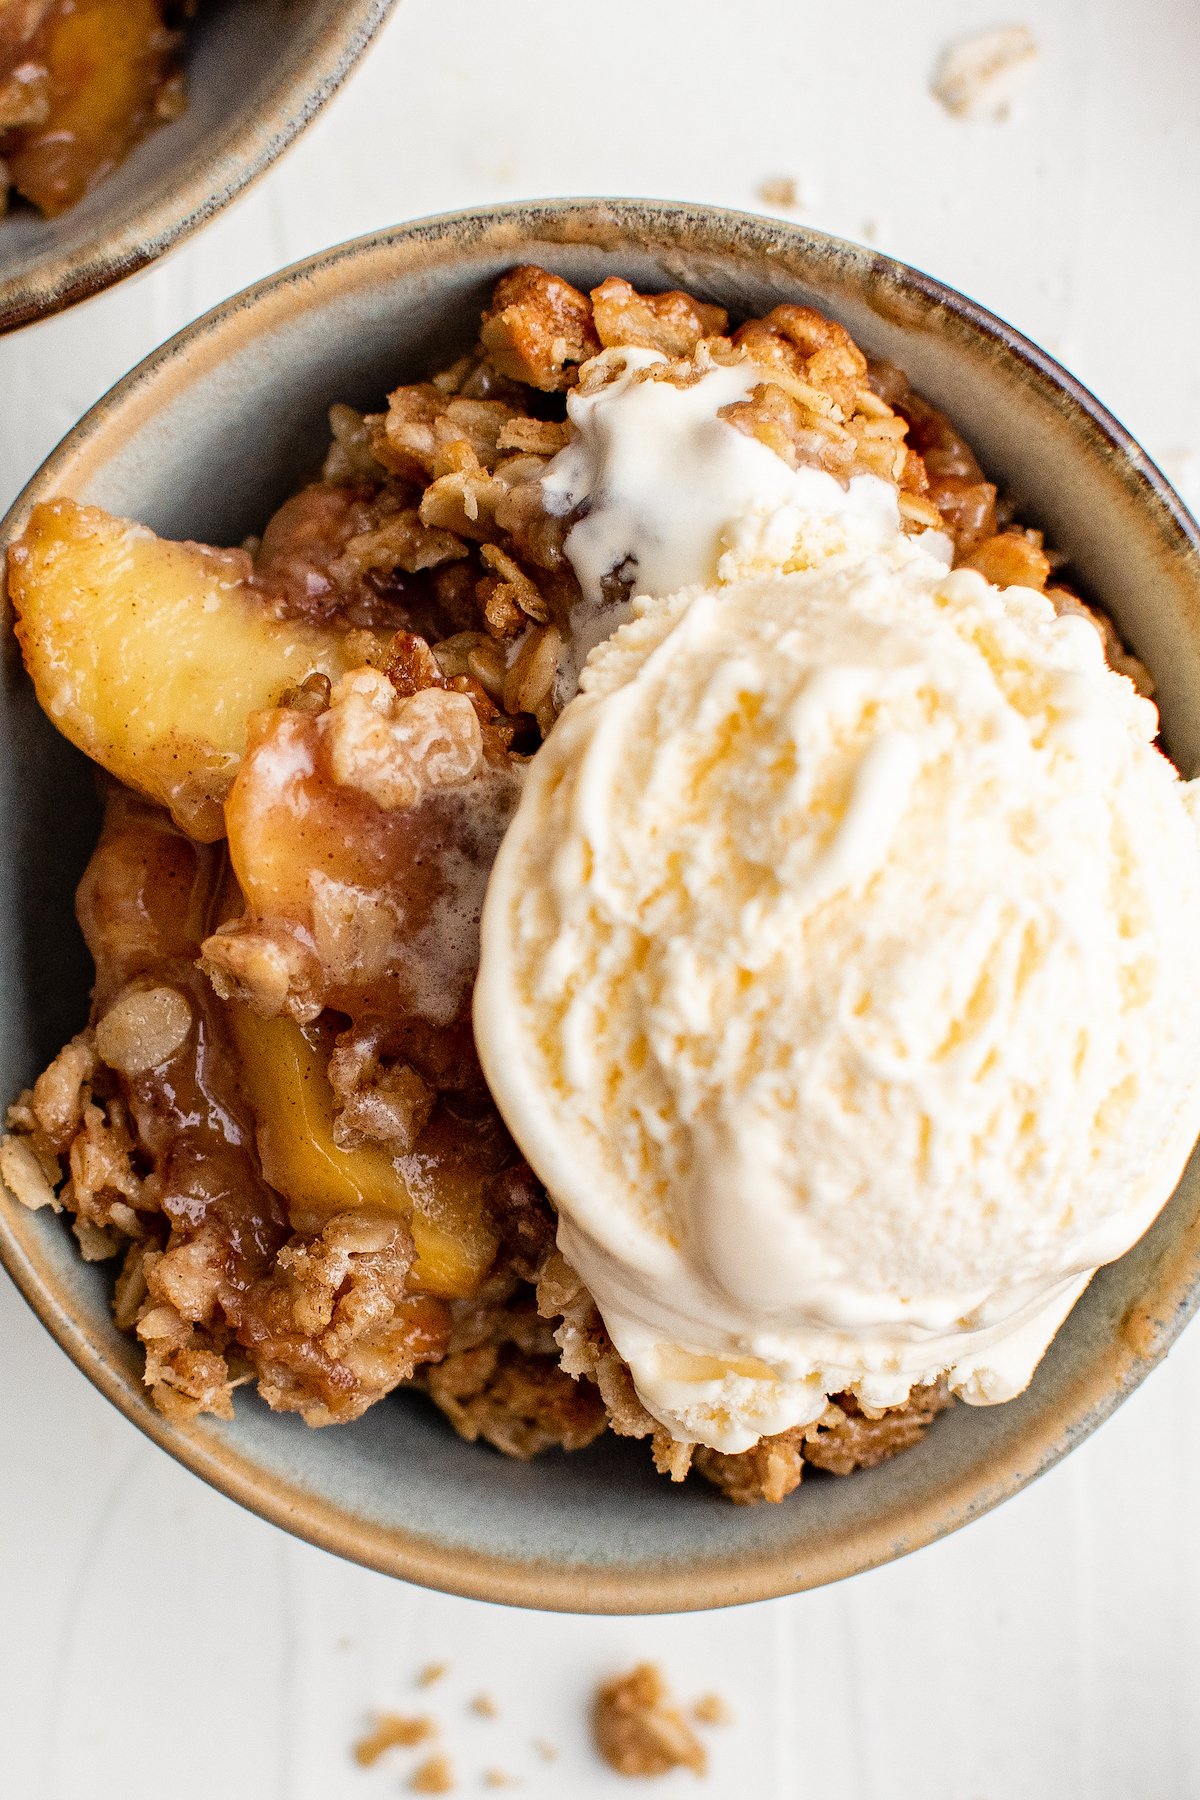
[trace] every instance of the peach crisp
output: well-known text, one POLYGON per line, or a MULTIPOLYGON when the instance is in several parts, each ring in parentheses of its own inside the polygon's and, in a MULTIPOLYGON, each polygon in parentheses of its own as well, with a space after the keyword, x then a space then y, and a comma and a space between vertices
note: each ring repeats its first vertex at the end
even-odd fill
MULTIPOLYGON (((149 1395, 169 1418, 231 1414, 240 1384, 316 1426, 349 1422, 397 1389, 421 1388, 460 1433, 516 1456, 586 1445, 606 1429, 651 1440, 657 1466, 678 1481, 693 1467, 735 1501, 784 1498, 809 1465, 844 1474, 914 1443, 947 1399, 935 1385, 883 1410, 835 1395, 818 1421, 731 1456, 676 1440, 645 1410, 584 1286, 557 1250, 555 1211, 508 1135, 482 1076, 470 1024, 484 888, 529 760, 556 719, 582 595, 563 543, 571 520, 548 506, 542 476, 573 434, 564 399, 612 380, 614 346, 656 355, 645 376, 686 386, 707 369, 755 364, 759 378, 725 416, 790 466, 893 483, 905 531, 944 533, 953 561, 1046 592, 1061 610, 1088 611, 1058 580, 1039 533, 1018 527, 961 437, 889 367, 872 366, 842 328, 805 307, 785 305, 733 329, 723 309, 682 293, 642 294, 614 275, 588 294, 542 269, 506 273, 460 360, 394 392, 374 415, 335 403, 324 468, 239 549, 176 543, 65 497, 36 507, 8 556, 8 585, 25 662, 49 719, 101 770, 105 826, 78 891, 78 916, 97 971, 89 1021, 10 1111, 0 1173, 19 1201, 68 1213, 83 1257, 112 1263, 116 1320, 142 1342, 149 1395)), ((51 214, 70 204, 124 151, 169 94, 172 43, 159 0, 12 0, 0 9, 0 144, 17 190, 51 214)), ((1146 682, 1105 621, 1088 612, 1120 667, 1146 682)))

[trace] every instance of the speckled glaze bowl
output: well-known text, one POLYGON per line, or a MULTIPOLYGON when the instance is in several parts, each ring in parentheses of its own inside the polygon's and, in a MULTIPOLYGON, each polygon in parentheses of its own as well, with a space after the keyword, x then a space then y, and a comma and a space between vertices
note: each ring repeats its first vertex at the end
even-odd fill
MULTIPOLYGON (((63 493, 136 517, 166 535, 236 543, 319 461, 329 401, 367 405, 468 342, 495 275, 518 261, 539 261, 585 287, 616 271, 647 288, 682 285, 745 316, 784 300, 810 301, 841 319, 867 349, 895 361, 963 429, 991 474, 1021 500, 1020 516, 1043 526, 1158 679, 1167 745, 1187 775, 1200 768, 1200 541, 1178 499, 1124 430, 1051 359, 968 300, 894 261, 791 225, 691 206, 619 202, 546 202, 420 222, 332 250, 229 301, 147 359, 77 426, 26 489, 0 531, 7 542, 36 500, 63 493)), ((738 1510, 699 1480, 677 1490, 653 1473, 645 1446, 607 1437, 587 1452, 521 1464, 461 1441, 419 1396, 394 1396, 352 1426, 313 1431, 240 1392, 235 1423, 168 1424, 144 1397, 138 1349, 110 1320, 108 1270, 81 1262, 65 1221, 0 1197, 0 1254, 33 1308, 84 1373, 149 1436, 210 1483, 277 1524, 342 1556, 436 1588, 523 1606, 603 1612, 697 1609, 774 1596, 826 1583, 906 1553, 980 1515, 1045 1470, 1095 1428, 1152 1368, 1200 1301, 1200 1169, 1195 1158, 1173 1199, 1142 1243, 1091 1283, 1022 1399, 990 1410, 958 1406, 937 1420, 922 1444, 875 1470, 840 1479, 814 1475, 783 1505, 738 1510)), ((4 863, 0 873, 0 1096, 15 1094, 86 1015, 88 971, 72 915, 72 890, 97 828, 90 770, 42 719, 13 652, 2 694, 4 863)))
POLYGON ((0 333, 48 316, 99 292, 150 263, 207 220, 275 161, 345 79, 396 0, 205 0, 187 30, 185 60, 190 104, 180 120, 152 132, 114 172, 65 215, 51 221, 24 207, 0 222, 0 333))

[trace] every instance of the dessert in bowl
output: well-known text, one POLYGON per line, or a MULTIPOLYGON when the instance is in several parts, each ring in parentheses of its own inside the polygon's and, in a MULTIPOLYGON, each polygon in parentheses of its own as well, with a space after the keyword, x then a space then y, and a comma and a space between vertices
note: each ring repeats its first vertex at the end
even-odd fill
POLYGON ((179 61, 188 9, 146 0, 7 0, 0 8, 0 212, 29 205, 49 219, 65 212, 111 171, 151 128, 180 115, 187 102, 179 61))
MULTIPOLYGON (((1034 495, 1036 524, 1000 496, 968 356, 946 346, 989 336, 911 273, 807 235, 687 209, 548 207, 416 229, 323 258, 340 335, 309 338, 305 418, 335 404, 323 472, 271 513, 117 503, 120 480, 75 479, 65 452, 14 518, 9 583, 37 689, 52 718, 108 770, 106 821, 79 915, 97 959, 93 1022, 18 1102, 4 1169, 45 1233, 56 1203, 74 1212, 85 1253, 115 1261, 119 1321, 136 1333, 165 1426, 151 1426, 197 1465, 271 1455, 304 1462, 317 1502, 226 1470, 225 1482, 313 1536, 446 1586, 553 1604, 706 1604, 804 1584, 944 1528, 996 1470, 976 1422, 1008 1413, 1023 1475, 1060 1344, 1030 1393, 1024 1384, 1096 1265, 1138 1238, 1167 1199, 1196 1132, 1186 897, 1200 877, 1188 790, 1153 741, 1154 630, 1071 529, 1072 475, 1030 488, 1030 461, 998 462, 1003 488, 1034 495), (819 1477, 784 1507, 735 1511, 691 1480, 652 1499, 646 1463, 609 1438, 649 1439, 655 1463, 740 1500, 780 1500, 806 1467, 870 1473, 819 1477), (429 1398, 465 1435, 523 1458, 449 1448, 429 1398), (407 1528, 390 1533, 369 1518, 385 1482, 407 1528), (939 406, 978 423, 984 469, 939 406), (552 1555, 534 1532, 540 1510, 562 1508, 552 1555), (390 278, 409 306, 401 364, 390 278)), ((197 331, 175 431, 200 388, 212 334, 230 333, 212 369, 236 412, 242 356, 272 329, 275 423, 257 421, 271 501, 316 471, 285 423, 313 271, 285 277, 197 331)), ((1025 450, 1061 427, 1061 396, 1021 416, 1025 450)), ((1188 549, 1168 504, 1148 484, 1143 504, 1178 551, 1188 549)), ((127 389, 128 424, 155 382, 154 365, 127 389)))
POLYGON ((0 329, 9 329, 62 310, 146 265, 214 213, 273 162, 342 82, 389 11, 391 0, 0 0, 0 329))

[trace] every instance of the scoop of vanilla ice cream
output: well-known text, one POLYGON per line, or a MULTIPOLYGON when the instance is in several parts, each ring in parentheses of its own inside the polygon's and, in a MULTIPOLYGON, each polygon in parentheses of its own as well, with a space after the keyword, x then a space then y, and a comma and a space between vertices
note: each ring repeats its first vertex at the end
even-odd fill
POLYGON ((676 1437, 731 1451, 819 1416, 829 1394, 848 1389, 879 1409, 944 1373, 967 1401, 1001 1401, 1020 1391, 1089 1275, 1138 1239, 1172 1191, 1200 1128, 1200 857, 1193 791, 1154 746, 1156 709, 1105 664, 1097 631, 1027 589, 996 590, 900 538, 872 554, 635 603, 633 619, 591 654, 581 689, 534 760, 488 888, 474 1020, 485 1073, 510 1129, 559 1208, 559 1246, 589 1288, 645 1405, 676 1437))

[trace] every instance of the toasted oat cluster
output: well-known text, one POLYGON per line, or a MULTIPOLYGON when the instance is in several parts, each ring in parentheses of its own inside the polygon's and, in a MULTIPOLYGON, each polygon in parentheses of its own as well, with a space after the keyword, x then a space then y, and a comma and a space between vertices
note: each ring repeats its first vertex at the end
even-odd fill
MULTIPOLYGON (((1060 582, 1039 533, 1017 527, 961 437, 890 368, 871 366, 840 325, 790 304, 731 330, 724 311, 682 293, 644 295, 612 276, 587 296, 546 270, 521 267, 499 280, 474 347, 449 368, 395 390, 376 415, 335 404, 322 475, 281 505, 258 539, 233 552, 175 543, 66 500, 39 507, 9 556, 9 586, 27 664, 46 710, 107 773, 105 827, 78 893, 78 915, 97 970, 90 1022, 10 1110, 0 1174, 21 1202, 69 1211, 83 1257, 115 1262, 115 1317, 142 1342, 151 1397, 168 1416, 231 1415, 235 1387, 252 1381, 268 1404, 318 1426, 349 1421, 400 1386, 419 1387, 462 1435, 518 1457, 585 1446, 605 1430, 648 1440, 657 1467, 678 1482, 693 1468, 736 1502, 783 1499, 811 1466, 843 1475, 915 1443, 947 1398, 931 1388, 875 1418, 844 1394, 813 1424, 729 1456, 676 1442, 644 1409, 586 1290, 556 1250, 552 1206, 510 1141, 481 1077, 469 1020, 484 888, 527 761, 556 717, 556 683, 580 592, 563 544, 571 522, 543 505, 542 473, 570 436, 564 395, 613 379, 615 346, 658 350, 644 378, 689 383, 716 363, 749 358, 763 379, 726 417, 789 463, 894 481, 907 527, 946 530, 964 561, 995 581, 1043 588, 1060 608, 1088 611, 1060 582)), ((1090 613, 1114 663, 1146 684, 1106 621, 1090 613)))
POLYGON ((154 125, 179 117, 186 103, 178 59, 182 38, 178 26, 195 10, 196 0, 0 0, 0 215, 14 198, 26 201, 51 218, 70 208, 104 177, 154 125))

